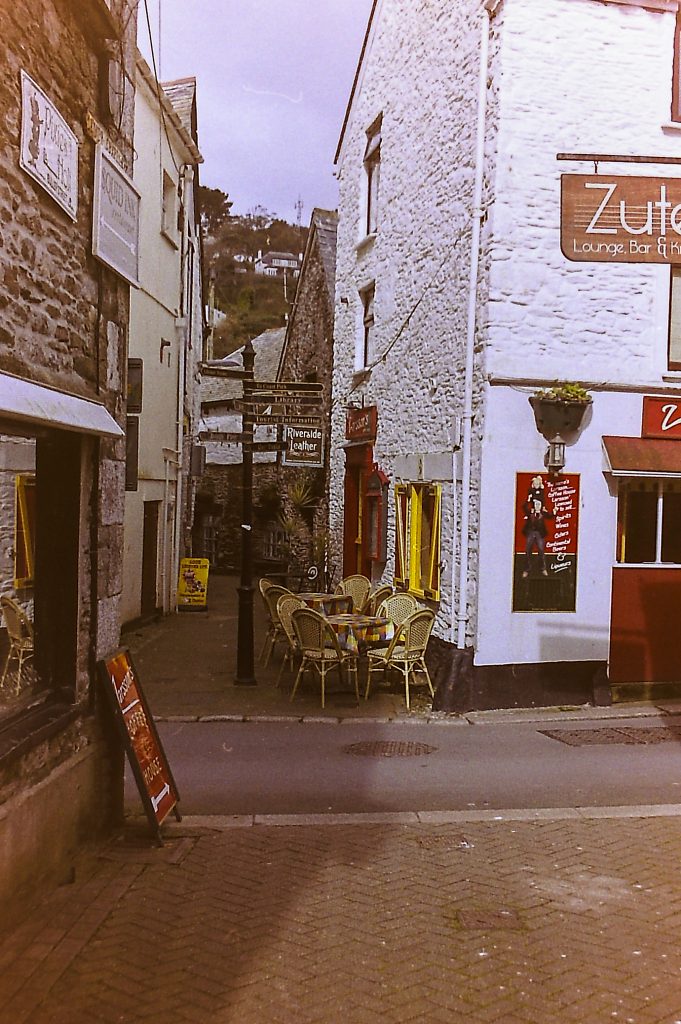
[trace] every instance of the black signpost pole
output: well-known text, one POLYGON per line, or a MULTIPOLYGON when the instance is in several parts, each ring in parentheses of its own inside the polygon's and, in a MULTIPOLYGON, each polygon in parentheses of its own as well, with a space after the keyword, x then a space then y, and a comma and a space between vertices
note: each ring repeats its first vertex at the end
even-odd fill
POLYGON ((241 578, 239 587, 237 657, 235 684, 247 686, 257 685, 254 673, 253 598, 252 500, 253 496, 253 444, 254 422, 252 409, 248 403, 253 384, 255 351, 249 339, 243 348, 243 383, 245 404, 242 415, 242 491, 241 558, 241 578))

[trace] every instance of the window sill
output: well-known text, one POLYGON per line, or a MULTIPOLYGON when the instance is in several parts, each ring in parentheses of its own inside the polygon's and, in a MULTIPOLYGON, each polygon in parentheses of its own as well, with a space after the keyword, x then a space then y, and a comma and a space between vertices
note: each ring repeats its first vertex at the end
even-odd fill
POLYGON ((669 121, 671 122, 666 122, 661 125, 662 132, 681 133, 681 121, 669 121))
POLYGON ((164 229, 161 229, 161 234, 167 241, 175 250, 179 249, 179 238, 173 235, 164 229))
POLYGON ((0 766, 4 766, 26 753, 42 742, 59 733, 82 714, 82 708, 76 705, 70 705, 49 698, 32 706, 21 709, 0 722, 0 766))
POLYGON ((370 249, 375 241, 377 235, 375 232, 367 235, 357 243, 355 250, 357 255, 362 255, 370 249))
POLYGON ((677 370, 671 369, 661 374, 662 380, 674 383, 677 383, 681 378, 681 369, 677 370))

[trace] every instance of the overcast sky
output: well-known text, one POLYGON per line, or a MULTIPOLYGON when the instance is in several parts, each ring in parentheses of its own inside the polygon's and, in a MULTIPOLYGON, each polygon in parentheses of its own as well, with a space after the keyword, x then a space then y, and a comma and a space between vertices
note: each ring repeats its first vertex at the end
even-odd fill
MULTIPOLYGON (((146 0, 161 80, 196 76, 200 148, 205 161, 200 170, 202 184, 227 191, 234 203, 232 213, 246 213, 258 205, 294 223, 298 196, 303 201, 302 224, 308 224, 313 206, 336 208, 337 196, 333 160, 370 10, 372 0, 146 0), (159 2, 161 6, 159 48, 159 2)), ((139 5, 139 47, 151 64, 144 0, 139 5)))

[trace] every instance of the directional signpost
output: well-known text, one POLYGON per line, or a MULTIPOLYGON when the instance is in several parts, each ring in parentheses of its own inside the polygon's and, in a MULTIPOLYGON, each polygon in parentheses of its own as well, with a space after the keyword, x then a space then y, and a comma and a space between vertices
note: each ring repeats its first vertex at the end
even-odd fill
POLYGON ((207 375, 239 379, 243 381, 243 398, 234 402, 234 409, 242 414, 242 433, 207 431, 203 436, 204 440, 242 443, 242 480, 243 496, 241 538, 241 578, 238 590, 239 602, 236 685, 255 685, 253 641, 253 579, 252 524, 253 492, 253 452, 284 452, 284 465, 323 465, 323 433, 322 384, 314 382, 282 381, 255 381, 254 376, 254 348, 249 340, 242 351, 243 369, 204 365, 203 372, 207 375), (254 442, 255 425, 280 426, 286 428, 286 440, 254 442))

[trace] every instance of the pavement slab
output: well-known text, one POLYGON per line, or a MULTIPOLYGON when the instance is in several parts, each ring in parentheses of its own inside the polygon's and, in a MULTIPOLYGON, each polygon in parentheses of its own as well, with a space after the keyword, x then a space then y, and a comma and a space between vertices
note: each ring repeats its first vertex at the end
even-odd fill
POLYGON ((182 831, 183 823, 172 826, 163 849, 156 848, 138 830, 83 856, 74 879, 29 907, 20 925, 0 935, 0 1024, 72 1024, 76 1022, 242 1024, 337 1024, 445 1021, 449 1024, 546 1024, 555 1020, 565 1024, 676 1024, 681 1018, 681 892, 677 883, 681 837, 675 817, 591 817, 513 820, 507 816, 449 824, 398 823, 259 825, 182 831))

